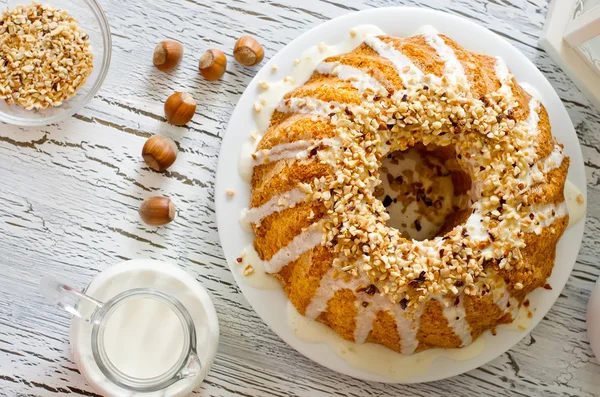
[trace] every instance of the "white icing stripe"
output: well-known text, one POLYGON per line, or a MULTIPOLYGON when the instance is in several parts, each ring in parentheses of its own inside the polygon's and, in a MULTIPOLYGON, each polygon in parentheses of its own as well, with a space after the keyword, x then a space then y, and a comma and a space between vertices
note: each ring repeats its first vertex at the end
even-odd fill
POLYGON ((321 146, 338 147, 342 144, 339 138, 325 138, 320 140, 310 140, 312 141, 303 140, 277 145, 272 148, 260 150, 252 154, 254 166, 269 163, 280 160, 289 158, 302 159, 308 158, 312 150, 321 146))
POLYGON ((512 90, 509 84, 512 79, 512 75, 509 70, 505 62, 500 57, 496 57, 495 70, 496 77, 498 78, 501 83, 501 87, 498 91, 498 93, 505 97, 509 101, 512 97, 512 90))
POLYGON ((410 355, 414 353, 417 348, 419 343, 417 338, 417 334, 420 327, 420 321, 422 313, 424 309, 424 305, 421 305, 415 316, 415 320, 411 320, 407 318, 404 311, 400 305, 394 305, 393 310, 390 312, 393 314, 399 335, 401 347, 401 353, 405 355, 410 355))
POLYGON ((294 189, 279 195, 274 196, 263 205, 246 210, 243 214, 243 220, 248 223, 257 223, 268 216, 286 209, 293 208, 298 204, 305 201, 308 196, 306 193, 299 189, 294 189))
POLYGON ((545 174, 554 169, 561 167, 564 157, 562 149, 559 145, 555 145, 554 149, 545 159, 539 160, 532 166, 524 176, 520 178, 525 184, 525 186, 522 190, 523 193, 532 186, 546 181, 545 174))
POLYGON ((536 139, 539 134, 539 130, 538 126, 539 122, 540 100, 540 95, 535 88, 526 83, 520 83, 521 87, 531 95, 531 98, 528 105, 529 109, 529 114, 526 123, 527 133, 530 137, 531 146, 528 148, 529 152, 526 158, 530 163, 536 160, 536 139))
POLYGON ((420 326, 420 318, 424 305, 420 307, 415 320, 411 320, 407 318, 404 311, 400 305, 392 303, 386 296, 378 294, 370 295, 363 291, 356 292, 359 287, 369 286, 370 282, 359 278, 352 278, 347 281, 339 278, 333 278, 333 269, 330 269, 323 277, 318 288, 306 309, 305 316, 314 320, 327 309, 327 304, 337 291, 344 289, 350 289, 355 293, 357 312, 354 338, 356 343, 364 343, 373 328, 373 323, 379 311, 387 312, 394 317, 400 339, 401 353, 408 355, 413 353, 418 346, 417 333, 420 326), (364 302, 368 303, 367 307, 362 306, 364 302))
POLYGON ((360 69, 347 65, 340 64, 339 62, 322 62, 317 66, 316 71, 321 74, 335 76, 342 80, 350 81, 351 85, 358 89, 361 93, 368 89, 372 90, 374 92, 378 92, 382 90, 387 93, 383 85, 379 81, 360 69))
POLYGON ((382 57, 388 59, 394 66, 405 87, 407 87, 421 81, 423 78, 423 72, 413 64, 411 60, 394 47, 391 43, 386 43, 374 36, 366 38, 365 43, 375 51, 382 57))
POLYGON ((438 34, 437 30, 430 26, 423 26, 423 35, 428 45, 432 47, 444 62, 445 66, 445 74, 446 74, 459 80, 466 84, 467 79, 462 65, 456 56, 452 48, 448 46, 445 42, 438 34))
POLYGON ((494 288, 492 293, 494 294, 494 304, 500 309, 503 314, 510 313, 512 320, 514 320, 519 310, 519 304, 517 300, 511 296, 505 283, 503 279, 498 278, 498 284, 494 288))
POLYGON ((489 238, 488 231, 484 228, 483 223, 483 218, 479 211, 475 211, 470 215, 465 224, 468 234, 470 239, 476 242, 486 241, 490 239, 489 238))
POLYGON ((333 278, 333 269, 330 269, 322 278, 318 287, 309 304, 306 309, 305 316, 311 319, 316 319, 320 314, 326 310, 328 301, 334 296, 337 291, 344 289, 349 289, 354 290, 359 287, 361 281, 357 278, 351 278, 347 283, 345 280, 338 278, 333 278))
POLYGON ((387 308, 382 300, 390 301, 388 299, 378 294, 374 295, 371 299, 365 300, 361 299, 361 295, 367 295, 363 293, 358 293, 356 301, 355 301, 357 310, 356 323, 354 334, 354 339, 355 343, 365 343, 369 335, 373 328, 373 324, 376 318, 378 312, 387 310, 387 308), (362 305, 364 301, 369 304, 366 308, 362 305))
POLYGON ((464 302, 464 298, 460 298, 460 302, 455 305, 451 303, 448 307, 444 307, 444 303, 440 302, 443 308, 443 313, 447 320, 450 327, 459 338, 461 341, 461 347, 471 344, 472 338, 470 326, 466 318, 466 313, 463 302, 464 302))
POLYGON ((339 102, 330 102, 322 101, 318 99, 309 97, 295 97, 293 98, 288 98, 284 100, 278 105, 277 110, 280 112, 289 113, 291 112, 303 114, 312 114, 327 117, 333 110, 342 106, 339 102))
POLYGON ((255 165, 262 164, 283 158, 294 157, 295 153, 298 153, 313 145, 314 141, 299 140, 294 142, 280 144, 268 149, 260 150, 251 155, 255 165))
POLYGON ((277 273, 285 266, 289 263, 298 259, 301 255, 319 245, 320 245, 323 237, 323 222, 321 221, 313 224, 303 232, 295 237, 287 246, 281 249, 268 261, 263 261, 263 265, 266 272, 271 273, 277 273))
POLYGON ((519 303, 516 299, 509 295, 508 303, 511 305, 507 305, 506 312, 510 313, 513 320, 517 317, 520 307, 519 308, 519 303))
POLYGON ((539 133, 538 122, 539 124, 539 109, 540 103, 538 99, 532 96, 531 100, 529 102, 529 114, 526 123, 527 123, 528 131, 529 135, 534 139, 539 133))
POLYGON ((503 314, 510 313, 513 321, 516 317, 519 310, 519 302, 515 298, 511 296, 506 283, 504 279, 493 270, 489 269, 488 272, 488 276, 492 278, 493 280, 491 293, 493 294, 494 304, 500 309, 503 314))
POLYGON ((558 145, 555 145, 554 149, 542 162, 542 172, 546 173, 554 169, 561 167, 564 158, 563 151, 562 147, 558 145))
POLYGON ((567 203, 564 201, 557 205, 553 204, 536 205, 532 207, 530 212, 534 217, 529 226, 523 225, 521 229, 523 232, 530 233, 535 233, 539 236, 543 229, 551 225, 558 220, 568 215, 567 203))

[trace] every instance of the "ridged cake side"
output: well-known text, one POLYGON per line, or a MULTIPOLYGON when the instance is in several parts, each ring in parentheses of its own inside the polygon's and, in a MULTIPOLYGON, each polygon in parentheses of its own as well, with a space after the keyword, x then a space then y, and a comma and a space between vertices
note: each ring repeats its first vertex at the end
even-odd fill
MULTIPOLYGON (((286 94, 257 149, 252 184, 251 209, 257 254, 282 283, 287 295, 299 312, 326 324, 348 341, 378 343, 405 354, 433 347, 461 347, 469 344, 485 331, 512 320, 529 291, 544 286, 553 266, 557 243, 568 222, 563 192, 569 162, 551 133, 547 112, 537 97, 516 82, 501 59, 467 51, 446 36, 430 33, 408 38, 372 37, 352 52, 326 59, 304 85, 286 94), (424 143, 430 148, 455 147, 459 166, 471 175, 474 199, 485 203, 449 218, 444 237, 426 242, 413 242, 391 236, 403 248, 398 260, 415 257, 414 275, 394 263, 382 271, 374 269, 379 253, 366 255, 346 266, 347 253, 342 246, 344 223, 335 224, 338 213, 357 211, 349 201, 337 209, 334 194, 323 188, 339 180, 340 170, 346 172, 338 153, 351 151, 345 132, 346 124, 356 123, 361 107, 367 107, 374 132, 367 132, 360 144, 374 136, 385 139, 374 152, 378 163, 388 153, 424 143), (474 116, 435 118, 453 113, 451 100, 425 91, 455 86, 458 92, 468 92, 474 116), (520 225, 514 248, 502 234, 502 224, 520 225), (505 124, 510 127, 492 127, 490 139, 474 120, 495 125, 505 124), (480 212, 489 218, 489 231, 476 224, 480 212), (388 112, 398 115, 405 103, 408 109, 402 118, 377 117, 388 112), (496 140, 508 150, 485 152, 496 140), (495 121, 478 114, 476 105, 495 115, 495 121), (533 153, 519 153, 520 159, 511 160, 512 149, 533 153), (415 123, 410 123, 413 112, 425 115, 415 123), (504 180, 513 190, 503 196, 504 180), (425 84, 428 75, 441 78, 425 84), (461 239, 467 240, 469 246, 461 247, 461 239), (503 218, 507 213, 520 219, 503 218), (432 127, 439 120, 441 128, 432 127)), ((378 242, 359 241, 361 249, 386 246, 378 242)), ((355 184, 343 181, 335 186, 345 197, 344 187, 355 184)), ((349 195, 368 194, 368 190, 348 190, 349 195)), ((357 164, 361 162, 359 153, 370 153, 356 149, 357 164)), ((380 257, 392 261, 391 252, 380 257)))

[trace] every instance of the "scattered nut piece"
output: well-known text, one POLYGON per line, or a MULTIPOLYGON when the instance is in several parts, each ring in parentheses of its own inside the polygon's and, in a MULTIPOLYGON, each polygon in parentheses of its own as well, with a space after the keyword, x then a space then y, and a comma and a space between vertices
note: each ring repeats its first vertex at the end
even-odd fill
POLYGON ((524 287, 522 283, 518 282, 514 285, 514 287, 516 290, 520 290, 524 288, 522 287, 524 287))
POLYGON ((232 189, 228 189, 227 188, 226 193, 229 197, 233 197, 235 195, 235 191, 232 189))
POLYGON ((270 86, 268 82, 266 81, 262 80, 258 82, 260 88, 264 90, 268 90, 270 86))
POLYGON ((258 131, 254 130, 253 130, 250 135, 252 139, 256 141, 258 136, 258 131))
POLYGON ((291 84, 295 84, 296 81, 294 77, 290 76, 286 76, 283 81, 291 84))
POLYGON ((166 72, 171 70, 178 66, 182 59, 184 50, 182 44, 176 41, 170 40, 166 40, 159 43, 154 50, 153 61, 154 66, 161 71, 166 72))
POLYGON ((257 101, 254 105, 254 108, 255 112, 259 113, 262 109, 262 104, 258 102, 257 101))
POLYGON ((264 50, 258 41, 253 38, 249 36, 242 36, 236 43, 233 51, 235 60, 243 65, 248 66, 253 66, 259 64, 263 60, 264 56, 264 50))
POLYGON ((299 59, 295 59, 294 61, 294 65, 299 65, 301 62, 301 60, 299 59))
POLYGON ((177 157, 177 147, 174 141, 168 137, 160 135, 154 135, 147 140, 143 147, 142 152, 143 159, 150 168, 156 171, 163 171, 170 167, 175 161, 177 157))
POLYGON ((221 51, 217 49, 210 49, 203 54, 200 59, 199 66, 199 70, 203 77, 210 81, 214 81, 219 79, 225 73, 227 60, 225 54, 221 51))
POLYGON ((164 197, 156 196, 145 199, 140 206, 139 213, 143 221, 149 225, 156 226, 165 225, 173 221, 176 215, 176 211, 173 203, 170 198, 164 197))
POLYGON ((252 265, 247 265, 244 270, 244 276, 248 276, 254 273, 254 267, 253 269, 252 265))
POLYGON ((179 126, 187 124, 194 116, 196 109, 196 102, 188 93, 177 92, 169 97, 165 103, 164 110, 167 121, 171 124, 179 126))
POLYGON ((278 64, 273 64, 271 68, 272 72, 274 72, 278 70, 278 64))
POLYGON ((353 28, 349 30, 349 33, 352 38, 356 37, 357 33, 357 31, 353 28))
POLYGON ((576 202, 581 205, 584 204, 584 197, 582 193, 579 193, 576 197, 576 202))
POLYGON ((327 44, 325 42, 321 42, 318 44, 318 48, 320 52, 325 52, 328 48, 327 44))

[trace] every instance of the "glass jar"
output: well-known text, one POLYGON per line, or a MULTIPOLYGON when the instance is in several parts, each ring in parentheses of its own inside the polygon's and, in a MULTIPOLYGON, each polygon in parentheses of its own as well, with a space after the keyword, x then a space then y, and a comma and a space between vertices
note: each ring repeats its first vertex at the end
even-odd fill
POLYGON ((203 381, 215 356, 218 339, 218 321, 209 295, 200 284, 179 267, 155 261, 137 260, 115 266, 103 272, 93 280, 84 293, 47 277, 41 284, 42 293, 54 303, 74 315, 71 331, 71 346, 74 358, 81 372, 95 389, 107 396, 149 396, 174 397, 185 396, 203 381))

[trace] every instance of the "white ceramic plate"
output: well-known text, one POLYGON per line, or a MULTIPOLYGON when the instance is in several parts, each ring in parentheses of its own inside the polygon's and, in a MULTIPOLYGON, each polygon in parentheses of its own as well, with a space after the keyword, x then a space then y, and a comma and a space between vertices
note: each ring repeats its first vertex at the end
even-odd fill
POLYGON ((215 194, 218 228, 224 252, 233 274, 243 293, 254 309, 273 331, 296 350, 312 360, 333 370, 364 380, 400 383, 411 383, 432 381, 457 375, 469 371, 494 359, 519 342, 545 315, 553 305, 567 281, 576 260, 583 234, 584 224, 583 220, 567 230, 558 244, 555 268, 549 282, 553 289, 549 291, 541 289, 533 292, 529 297, 532 306, 537 308, 525 331, 517 331, 500 328, 496 337, 487 332, 481 337, 489 339, 480 355, 464 361, 449 361, 443 358, 436 359, 424 374, 400 381, 355 368, 342 359, 332 350, 322 344, 308 343, 298 338, 288 324, 286 308, 287 298, 281 289, 273 290, 254 289, 245 283, 236 262, 243 249, 253 241, 253 235, 242 230, 239 223, 240 210, 249 205, 250 189, 238 174, 237 167, 242 144, 247 141, 255 123, 253 115, 253 106, 258 93, 258 80, 273 81, 272 64, 279 64, 278 79, 292 72, 294 59, 306 49, 323 41, 329 44, 341 42, 347 37, 349 29, 361 24, 374 24, 391 36, 411 36, 420 26, 430 24, 468 49, 503 58, 519 82, 528 82, 539 91, 549 114, 553 133, 565 147, 565 154, 572 158, 568 177, 587 198, 584 166, 580 146, 571 121, 558 96, 541 72, 521 53, 505 40, 483 27, 460 17, 432 10, 402 7, 367 10, 346 15, 324 23, 303 34, 285 47, 260 70, 245 91, 232 115, 220 153, 215 194), (225 189, 234 189, 236 193, 233 198, 226 198, 225 189))

